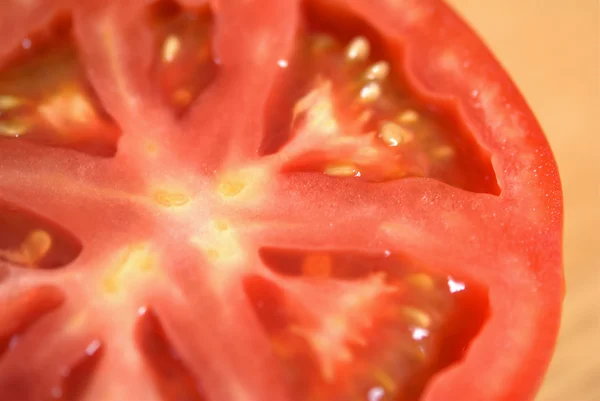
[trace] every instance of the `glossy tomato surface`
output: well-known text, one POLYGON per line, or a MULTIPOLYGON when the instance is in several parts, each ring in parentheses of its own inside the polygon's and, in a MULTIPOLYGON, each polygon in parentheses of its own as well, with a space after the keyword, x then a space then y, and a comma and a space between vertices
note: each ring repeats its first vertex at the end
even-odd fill
POLYGON ((558 330, 563 293, 562 256, 562 194, 555 161, 539 125, 513 83, 479 39, 448 7, 438 0, 172 0, 136 1, 6 0, 0 7, 0 400, 204 400, 208 401, 433 400, 509 400, 533 398, 549 363, 558 330))

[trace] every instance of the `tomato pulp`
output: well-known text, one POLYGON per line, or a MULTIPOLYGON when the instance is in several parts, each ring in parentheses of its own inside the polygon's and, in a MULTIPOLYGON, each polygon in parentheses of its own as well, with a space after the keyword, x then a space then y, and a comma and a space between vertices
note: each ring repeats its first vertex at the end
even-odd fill
POLYGON ((438 0, 259 0, 56 1, 10 0, 0 11, 0 400, 347 400, 532 399, 543 377, 557 336, 563 292, 562 257, 562 196, 557 168, 544 135, 518 90, 479 39, 450 9, 438 0))

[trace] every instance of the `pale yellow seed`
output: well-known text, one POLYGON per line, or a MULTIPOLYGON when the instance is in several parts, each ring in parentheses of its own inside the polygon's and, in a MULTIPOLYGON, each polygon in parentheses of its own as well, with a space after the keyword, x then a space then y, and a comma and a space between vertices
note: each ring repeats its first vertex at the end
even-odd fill
POLYGON ((420 309, 413 307, 407 306, 402 308, 402 314, 411 321, 410 322, 421 328, 428 328, 431 326, 432 320, 431 316, 426 313, 420 309))
POLYGON ((359 158, 363 159, 365 161, 371 161, 377 157, 379 153, 377 148, 372 146, 366 146, 359 148, 356 152, 356 156, 359 158))
POLYGON ((432 151, 432 154, 435 158, 440 159, 447 159, 453 156, 454 154, 454 150, 449 146, 440 146, 432 151))
POLYGON ((31 265, 35 264, 44 258, 50 250, 52 246, 52 238, 49 233, 43 230, 35 230, 28 234, 28 235, 21 245, 21 254, 26 262, 31 265))
POLYGON ((358 172, 355 166, 351 164, 339 164, 335 165, 331 165, 327 167, 324 171, 324 173, 330 176, 337 177, 344 177, 357 176, 358 172))
POLYGON ((10 110, 21 106, 24 102, 25 101, 17 97, 9 95, 0 95, 0 110, 10 110))
POLYGON ((373 375, 376 380, 387 392, 391 393, 395 393, 397 389, 396 383, 388 373, 384 370, 380 368, 376 368, 373 373, 373 375))
POLYGON ((18 137, 26 133, 30 126, 22 122, 14 121, 3 121, 5 122, 0 121, 0 136, 14 137, 18 137))
POLYGON ((361 89, 360 94, 360 98, 363 103, 371 103, 377 100, 381 95, 382 91, 380 85, 376 82, 370 82, 361 89))
POLYGON ((228 230, 229 230, 229 225, 226 221, 222 220, 216 220, 215 223, 215 227, 217 231, 224 232, 228 230))
POLYGON ((192 94, 189 90, 181 88, 183 89, 181 89, 176 90, 173 94, 173 102, 177 105, 181 106, 185 106, 189 104, 192 100, 192 94))
POLYGON ((407 276, 404 281, 417 288, 425 291, 429 291, 435 289, 435 283, 433 279, 428 275, 424 273, 416 273, 407 276))
POLYGON ((385 80, 389 76, 390 70, 390 66, 388 62, 384 61, 379 61, 368 68, 365 74, 366 79, 370 80, 381 81, 385 80))
POLYGON ((171 63, 176 57, 181 47, 181 43, 178 37, 174 35, 170 35, 165 39, 162 50, 162 55, 163 61, 167 63, 171 63))
POLYGON ((330 35, 322 34, 318 34, 320 35, 315 35, 312 39, 312 46, 313 50, 318 52, 330 49, 335 45, 335 40, 330 35))
POLYGON ((419 115, 416 111, 411 109, 407 109, 399 114, 398 119, 398 121, 404 123, 408 124, 416 122, 419 120, 419 115))
POLYGON ((358 36, 352 40, 346 49, 346 56, 347 60, 352 61, 363 61, 367 60, 370 54, 370 43, 366 38, 362 36, 358 36))
POLYGON ((413 134, 401 126, 393 122, 385 122, 382 126, 380 132, 380 136, 383 141, 389 146, 395 147, 401 144, 407 143, 413 140, 413 134))
POLYGON ((233 197, 239 194, 246 188, 247 184, 241 177, 233 176, 223 181, 219 185, 218 190, 221 195, 228 198, 233 197))
POLYGON ((357 119, 357 122, 362 125, 363 125, 369 122, 373 117, 373 111, 371 110, 364 110, 359 116, 357 119))
POLYGON ((190 197, 187 194, 178 192, 174 192, 166 190, 159 190, 154 193, 154 200, 159 204, 166 207, 175 207, 182 206, 186 204, 190 201, 190 197))

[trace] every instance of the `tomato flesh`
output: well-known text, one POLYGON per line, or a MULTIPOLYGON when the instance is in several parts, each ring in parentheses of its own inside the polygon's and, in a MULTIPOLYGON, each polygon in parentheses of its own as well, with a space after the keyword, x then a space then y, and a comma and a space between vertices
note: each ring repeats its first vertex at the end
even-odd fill
MULTIPOLYGON (((0 399, 120 400, 407 400, 450 397, 489 399, 528 398, 541 374, 546 353, 531 371, 532 384, 517 389, 501 384, 521 376, 523 360, 532 354, 534 334, 547 346, 556 334, 556 294, 537 290, 542 278, 557 286, 556 260, 547 260, 550 271, 538 266, 549 254, 522 238, 548 238, 549 249, 555 249, 551 218, 555 193, 527 189, 529 170, 497 169, 517 154, 472 130, 484 120, 494 131, 505 125, 477 112, 492 106, 497 93, 476 92, 478 103, 471 108, 472 91, 458 91, 457 99, 431 95, 427 77, 454 66, 451 54, 434 66, 406 69, 412 59, 381 11, 397 3, 383 0, 372 4, 382 22, 376 21, 363 0, 302 1, 238 2, 80 2, 58 1, 42 18, 31 10, 32 28, 8 50, 0 48, 0 360, 0 399), (476 369, 487 379, 480 385, 471 381, 476 369), (548 304, 553 312, 548 318, 535 315, 548 304), (497 358, 498 350, 507 350, 507 358, 497 358), (506 299, 524 305, 516 309, 506 299)), ((407 25, 430 15, 416 5, 400 5, 407 25)), ((452 22, 450 13, 435 0, 430 4, 452 22)), ((10 12, 27 14, 27 5, 19 3, 10 12)))

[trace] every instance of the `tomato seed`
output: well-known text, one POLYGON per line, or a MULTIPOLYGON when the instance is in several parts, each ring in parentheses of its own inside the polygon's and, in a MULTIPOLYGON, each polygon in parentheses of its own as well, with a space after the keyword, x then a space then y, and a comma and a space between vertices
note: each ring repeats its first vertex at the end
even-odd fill
POLYGON ((348 61, 356 62, 365 61, 367 60, 370 54, 370 49, 371 47, 369 42, 366 38, 362 36, 358 36, 352 40, 346 49, 346 57, 348 61))
POLYGON ((399 122, 408 124, 417 122, 419 119, 419 115, 415 110, 409 109, 404 111, 399 114, 398 119, 399 122))
POLYGON ((43 230, 35 230, 28 235, 21 246, 21 252, 27 264, 31 265, 35 265, 45 257, 50 250, 52 245, 52 238, 49 233, 43 230))
POLYGON ((162 52, 162 58, 165 63, 170 63, 174 60, 181 48, 181 43, 179 39, 176 35, 169 35, 165 40, 163 45, 162 52))
POLYGON ((432 291, 435 287, 435 283, 433 279, 428 275, 424 273, 416 273, 408 275, 404 278, 404 282, 405 282, 413 286, 425 291, 432 291))
POLYGON ((0 121, 0 136, 11 137, 17 138, 27 133, 29 129, 29 125, 21 121, 10 120, 8 121, 0 121))
POLYGON ((360 173, 354 165, 348 164, 340 164, 336 165, 331 165, 325 168, 324 173, 327 175, 335 177, 345 177, 356 176, 360 174, 360 173))
POLYGON ((435 158, 440 159, 447 159, 453 156, 454 154, 454 150, 452 147, 448 146, 442 146, 437 148, 433 149, 432 154, 435 158))
POLYGON ((0 95, 0 111, 4 111, 14 109, 18 107, 19 107, 25 103, 25 100, 15 96, 7 95, 0 95))
POLYGON ((399 125, 395 123, 387 121, 383 124, 380 131, 380 136, 384 143, 388 145, 393 147, 412 141, 413 137, 413 134, 399 125))
POLYGON ((410 306, 406 306, 401 308, 401 313, 418 327, 426 329, 431 326, 432 320, 431 316, 430 316, 425 312, 420 309, 410 306))
POLYGON ((336 46, 336 42, 331 35, 323 34, 316 34, 311 37, 311 48, 313 52, 318 53, 331 49, 336 46))
POLYGON ((177 106, 184 107, 189 105, 193 99, 193 95, 192 94, 189 90, 185 89, 177 89, 173 94, 172 99, 173 103, 177 105, 177 106))
POLYGON ((376 82, 368 82, 360 91, 360 98, 361 102, 366 103, 372 103, 376 101, 381 96, 382 92, 381 86, 376 82))
POLYGON ((388 76, 390 72, 390 66, 388 62, 384 61, 379 61, 368 68, 365 74, 366 79, 370 80, 381 81, 385 80, 388 76))
POLYGON ((186 204, 190 201, 190 197, 186 193, 175 192, 164 190, 158 190, 154 195, 154 200, 159 204, 163 206, 169 207, 173 207, 182 206, 186 204))

